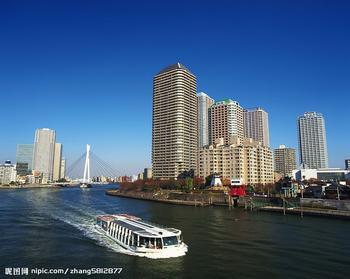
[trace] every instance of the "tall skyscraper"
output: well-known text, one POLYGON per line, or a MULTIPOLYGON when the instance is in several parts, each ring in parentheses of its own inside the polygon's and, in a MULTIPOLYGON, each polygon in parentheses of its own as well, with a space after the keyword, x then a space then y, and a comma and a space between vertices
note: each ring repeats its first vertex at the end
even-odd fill
POLYGON ((56 135, 55 131, 47 128, 37 129, 35 135, 34 145, 33 166, 33 170, 37 171, 42 173, 42 183, 47 183, 48 181, 52 181, 53 177, 53 167, 54 159, 55 145, 56 135))
POLYGON ((261 108, 254 108, 250 109, 245 109, 244 112, 244 133, 245 137, 255 139, 253 140, 258 141, 260 142, 265 146, 269 146, 269 132, 268 117, 268 113, 266 112, 261 108))
POLYGON ((280 145, 278 149, 274 149, 274 159, 275 171, 281 174, 285 177, 288 176, 288 177, 292 177, 293 173, 293 169, 294 171, 297 168, 296 161, 296 153, 295 149, 291 148, 288 148, 284 145, 280 145))
POLYGON ((214 104, 214 100, 208 96, 208 95, 203 92, 199 92, 197 96, 198 116, 198 126, 199 148, 200 148, 209 144, 209 107, 214 104))
POLYGON ((243 115, 243 108, 239 104, 239 103, 230 99, 216 102, 209 108, 209 134, 210 144, 214 144, 216 139, 223 138, 225 144, 229 144, 231 137, 236 136, 243 141, 244 136, 243 115))
POLYGON ((197 121, 197 116, 196 77, 185 67, 178 63, 164 69, 155 76, 153 82, 153 108, 152 143, 152 159, 153 177, 163 179, 178 178, 179 175, 196 169, 197 151, 198 144, 197 121))
POLYGON ((31 172, 32 168, 33 156, 33 144, 19 144, 17 145, 16 156, 16 165, 17 167, 26 165, 25 169, 21 167, 21 170, 17 169, 18 174, 21 175, 25 175, 31 172))
POLYGON ((325 122, 322 114, 314 112, 308 112, 298 118, 298 133, 299 141, 300 163, 309 168, 313 169, 324 168, 328 168, 328 156, 326 139, 325 122))
POLYGON ((60 179, 61 177, 61 172, 62 154, 62 144, 60 143, 55 143, 54 159, 53 172, 53 181, 56 181, 60 179))

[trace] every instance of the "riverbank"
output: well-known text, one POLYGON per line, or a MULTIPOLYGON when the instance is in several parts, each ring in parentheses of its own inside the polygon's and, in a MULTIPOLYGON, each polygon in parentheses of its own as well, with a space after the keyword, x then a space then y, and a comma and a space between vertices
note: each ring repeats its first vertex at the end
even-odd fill
POLYGON ((106 194, 111 196, 115 196, 135 199, 151 201, 156 202, 174 204, 178 205, 195 206, 210 206, 209 202, 204 199, 196 199, 195 197, 189 198, 188 194, 185 194, 178 192, 163 191, 159 192, 143 192, 129 191, 125 192, 118 190, 106 190, 106 194))
MULTIPOLYGON (((307 201, 307 199, 294 199, 292 207, 290 201, 283 203, 283 199, 279 198, 244 197, 240 199, 237 204, 238 207, 243 207, 247 210, 255 211, 274 212, 282 214, 288 214, 304 216, 314 216, 334 218, 349 219, 350 221, 350 210, 341 210, 345 208, 344 203, 348 203, 350 206, 350 201, 333 201, 325 200, 323 201, 324 207, 322 207, 322 201, 317 202, 318 207, 304 207, 305 204, 308 204, 312 201, 307 201), (329 203, 341 203, 342 205, 341 209, 337 209, 334 204, 332 208, 329 207, 329 203)), ((177 191, 165 190, 155 192, 133 191, 121 191, 117 189, 115 190, 108 190, 105 192, 107 195, 135 199, 164 203, 179 205, 194 206, 222 206, 233 207, 233 201, 226 195, 222 191, 221 193, 205 192, 197 192, 185 193, 177 191)), ((312 204, 316 204, 314 200, 312 204)))

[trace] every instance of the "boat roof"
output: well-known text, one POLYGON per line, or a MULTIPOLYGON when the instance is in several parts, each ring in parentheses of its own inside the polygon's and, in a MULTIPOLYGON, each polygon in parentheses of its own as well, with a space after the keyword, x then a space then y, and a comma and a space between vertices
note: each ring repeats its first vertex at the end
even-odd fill
POLYGON ((98 216, 97 218, 108 222, 112 221, 128 229, 141 236, 148 237, 162 237, 177 236, 181 234, 180 230, 173 228, 169 228, 143 220, 138 217, 126 214, 118 214, 114 215, 106 215, 98 216))

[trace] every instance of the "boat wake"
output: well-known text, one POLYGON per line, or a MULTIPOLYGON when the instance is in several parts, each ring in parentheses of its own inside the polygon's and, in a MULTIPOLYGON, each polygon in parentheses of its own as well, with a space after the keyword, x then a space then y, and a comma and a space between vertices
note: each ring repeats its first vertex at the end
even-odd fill
MULTIPOLYGON (((79 230, 84 236, 93 240, 99 245, 107 248, 115 252, 134 256, 145 257, 153 259, 158 259, 184 256, 185 252, 170 253, 166 251, 159 253, 143 253, 145 254, 135 253, 124 248, 119 245, 96 227, 96 215, 108 214, 102 210, 95 209, 90 206, 81 204, 77 205, 77 202, 66 200, 62 203, 62 199, 60 202, 48 195, 41 192, 37 192, 36 195, 28 195, 26 199, 29 202, 40 212, 40 215, 45 215, 50 217, 51 219, 59 221, 69 225, 79 230)), ((114 206, 108 208, 108 211, 114 211, 114 213, 122 213, 114 206)))

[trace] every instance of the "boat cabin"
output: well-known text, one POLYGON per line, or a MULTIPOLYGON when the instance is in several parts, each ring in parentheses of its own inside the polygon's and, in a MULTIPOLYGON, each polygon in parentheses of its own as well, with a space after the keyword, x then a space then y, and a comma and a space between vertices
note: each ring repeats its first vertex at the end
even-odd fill
POLYGON ((173 228, 167 228, 145 221, 140 218, 134 216, 123 214, 117 215, 105 215, 97 217, 97 225, 103 229, 109 236, 119 242, 123 246, 127 248, 131 247, 136 251, 160 249, 166 249, 170 247, 179 246, 182 242, 181 235, 181 231, 173 228))

